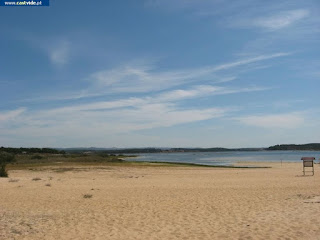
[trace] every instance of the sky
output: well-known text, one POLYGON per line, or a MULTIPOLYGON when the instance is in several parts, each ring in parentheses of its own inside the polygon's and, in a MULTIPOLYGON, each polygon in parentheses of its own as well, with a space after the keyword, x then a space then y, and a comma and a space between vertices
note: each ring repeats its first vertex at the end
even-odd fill
POLYGON ((116 0, 100 1, 70 0, 66 1, 50 0, 50 7, 0 7, 0 146, 13 147, 212 147, 266 147, 277 144, 299 144, 320 142, 320 108, 319 104, 320 76, 320 1, 316 0, 200 0, 116 0))

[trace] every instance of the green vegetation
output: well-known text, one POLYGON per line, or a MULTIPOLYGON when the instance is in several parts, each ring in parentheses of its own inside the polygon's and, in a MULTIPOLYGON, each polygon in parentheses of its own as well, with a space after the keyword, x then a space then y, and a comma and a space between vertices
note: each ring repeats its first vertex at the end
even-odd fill
POLYGON ((9 163, 13 162, 15 160, 15 156, 9 153, 5 152, 0 152, 0 177, 8 177, 8 174, 6 170, 6 165, 9 163))
POLYGON ((66 151, 61 151, 56 149, 48 148, 16 148, 4 147, 0 147, 0 152, 5 152, 15 154, 27 154, 42 153, 59 154, 64 154, 65 152, 66 151))
POLYGON ((7 171, 6 171, 5 167, 6 166, 1 164, 0 169, 0 177, 8 177, 7 171))
POLYGON ((72 153, 78 153, 76 154, 82 153, 86 153, 113 154, 119 154, 128 153, 132 154, 143 153, 159 153, 163 151, 162 149, 158 148, 137 148, 117 149, 112 149, 94 148, 67 148, 66 147, 65 152, 72 153))
POLYGON ((82 154, 73 154, 67 153, 69 154, 16 154, 16 161, 8 165, 9 170, 12 169, 28 169, 34 171, 39 171, 43 167, 52 167, 53 171, 60 172, 72 171, 79 170, 84 171, 87 166, 100 166, 103 168, 107 166, 114 166, 137 167, 197 167, 220 168, 248 168, 246 167, 222 166, 213 166, 189 163, 163 162, 146 162, 132 161, 122 160, 129 157, 126 155, 120 155, 100 153, 82 154), (79 166, 84 166, 84 168, 79 169, 79 166))
POLYGON ((7 166, 9 170, 12 169, 23 169, 25 168, 34 169, 38 167, 49 166, 60 166, 89 165, 93 165, 116 164, 121 164, 125 162, 122 158, 128 157, 123 155, 105 154, 97 153, 99 154, 60 154, 39 153, 35 154, 15 154, 15 161, 11 163, 7 166))
POLYGON ((34 155, 30 158, 33 159, 43 159, 44 157, 40 155, 34 155))

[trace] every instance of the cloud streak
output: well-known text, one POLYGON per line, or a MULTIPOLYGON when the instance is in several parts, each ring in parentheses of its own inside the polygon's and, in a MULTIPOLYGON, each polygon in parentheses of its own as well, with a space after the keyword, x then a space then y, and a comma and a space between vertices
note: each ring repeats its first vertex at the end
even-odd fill
POLYGON ((0 122, 11 121, 13 120, 26 111, 26 109, 24 108, 18 108, 20 109, 12 110, 13 111, 0 112, 0 122))
POLYGON ((274 128, 289 129, 293 129, 302 126, 305 120, 302 114, 301 113, 297 113, 293 112, 295 113, 276 114, 266 115, 255 115, 237 118, 237 120, 246 125, 258 127, 276 129, 274 128))
POLYGON ((43 136, 52 134, 55 136, 59 135, 64 136, 67 134, 72 134, 72 136, 77 136, 83 132, 89 132, 94 133, 98 137, 104 136, 108 134, 116 134, 127 133, 133 131, 162 127, 168 127, 180 124, 193 122, 215 118, 224 116, 230 110, 223 108, 215 108, 193 109, 182 110, 178 108, 173 104, 165 103, 145 103, 139 104, 129 108, 125 108, 101 109, 102 105, 86 106, 71 108, 48 110, 26 112, 20 116, 15 116, 18 127, 9 128, 9 117, 4 118, 7 122, 2 123, 5 128, 4 133, 29 133, 31 138, 38 134, 43 136))
POLYGON ((185 95, 184 98, 192 97, 193 93, 197 95, 197 91, 201 90, 203 95, 216 95, 255 91, 267 90, 269 88, 258 87, 254 88, 250 87, 245 87, 241 89, 225 88, 213 85, 225 84, 237 80, 237 75, 255 69, 265 68, 265 64, 259 64, 265 61, 281 58, 291 55, 289 52, 279 52, 271 54, 264 54, 249 58, 240 59, 235 61, 217 65, 188 69, 183 69, 168 71, 162 71, 158 69, 153 65, 144 64, 140 65, 126 65, 108 70, 98 71, 89 75, 87 79, 88 87, 76 92, 59 92, 53 96, 44 96, 33 98, 24 99, 20 101, 27 102, 60 101, 68 100, 73 101, 89 98, 95 98, 122 93, 133 94, 140 93, 157 94, 154 98, 167 97, 171 94, 176 98, 180 95, 185 95), (175 88, 180 88, 171 92, 163 93, 161 97, 159 93, 175 88), (193 90, 187 89, 195 87, 193 90), (198 85, 194 86, 195 82, 198 85))
POLYGON ((127 133, 133 131, 163 127, 168 127, 188 123, 222 117, 234 111, 236 108, 220 107, 216 107, 194 108, 180 109, 177 103, 186 99, 191 99, 220 94, 232 94, 241 92, 256 91, 260 91, 264 89, 250 88, 230 89, 222 87, 218 87, 207 85, 199 85, 189 89, 174 90, 163 92, 153 97, 133 98, 122 99, 114 101, 104 101, 75 105, 43 110, 31 110, 19 109, 1 114, 2 126, 7 129, 7 133, 19 131, 28 133, 33 137, 35 133, 43 136, 50 133, 56 135, 69 133, 76 136, 78 132, 87 132, 90 130, 98 135, 105 134, 114 134, 127 133), (10 122, 14 117, 16 124, 14 129, 10 129, 10 122), (95 129, 100 129, 99 134, 95 129))
MULTIPOLYGON (((157 71, 154 67, 149 65, 137 66, 125 66, 110 70, 99 71, 94 73, 89 77, 89 81, 95 84, 96 89, 106 88, 110 91, 117 92, 142 92, 159 91, 170 88, 199 81, 199 79, 218 83, 224 81, 215 76, 216 73, 221 72, 235 68, 249 65, 253 63, 258 63, 264 61, 287 56, 292 53, 280 52, 278 53, 261 55, 254 57, 214 66, 210 66, 192 69, 187 69, 171 71, 157 71)), ((230 79, 233 80, 234 76, 230 79)))
POLYGON ((130 98, 113 101, 102 101, 84 104, 62 107, 50 110, 47 110, 47 113, 51 113, 52 116, 64 113, 68 113, 78 111, 92 111, 109 110, 123 108, 148 106, 154 104, 163 104, 167 105, 174 104, 180 101, 188 99, 195 99, 209 96, 220 95, 235 94, 239 93, 248 92, 263 91, 270 90, 270 88, 258 87, 236 88, 220 87, 209 85, 196 85, 191 88, 187 89, 180 89, 168 91, 165 91, 153 96, 149 96, 141 98, 132 97, 130 98))
POLYGON ((253 26, 264 28, 268 30, 278 30, 289 26, 305 18, 309 15, 309 11, 305 9, 298 9, 296 10, 286 11, 266 17, 258 18, 251 21, 253 26))

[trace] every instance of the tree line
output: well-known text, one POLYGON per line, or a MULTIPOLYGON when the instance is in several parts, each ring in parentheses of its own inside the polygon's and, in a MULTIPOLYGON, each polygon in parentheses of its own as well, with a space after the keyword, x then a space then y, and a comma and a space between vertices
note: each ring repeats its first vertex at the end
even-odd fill
POLYGON ((308 144, 303 144, 299 145, 295 144, 284 144, 272 146, 267 149, 268 150, 302 150, 307 151, 305 150, 316 151, 320 151, 320 143, 312 143, 308 144))
POLYGON ((29 154, 40 153, 57 154, 63 154, 66 152, 60 150, 49 148, 19 148, 3 147, 4 146, 0 147, 0 152, 5 152, 15 154, 22 154, 24 153, 29 154))

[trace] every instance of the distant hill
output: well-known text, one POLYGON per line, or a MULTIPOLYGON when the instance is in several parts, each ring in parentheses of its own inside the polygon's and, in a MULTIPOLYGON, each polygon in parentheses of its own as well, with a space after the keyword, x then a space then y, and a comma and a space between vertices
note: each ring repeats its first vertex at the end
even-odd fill
POLYGON ((320 151, 320 143, 311 143, 309 144, 303 144, 299 145, 295 144, 284 144, 272 146, 266 149, 267 150, 309 150, 313 151, 315 150, 320 151))

